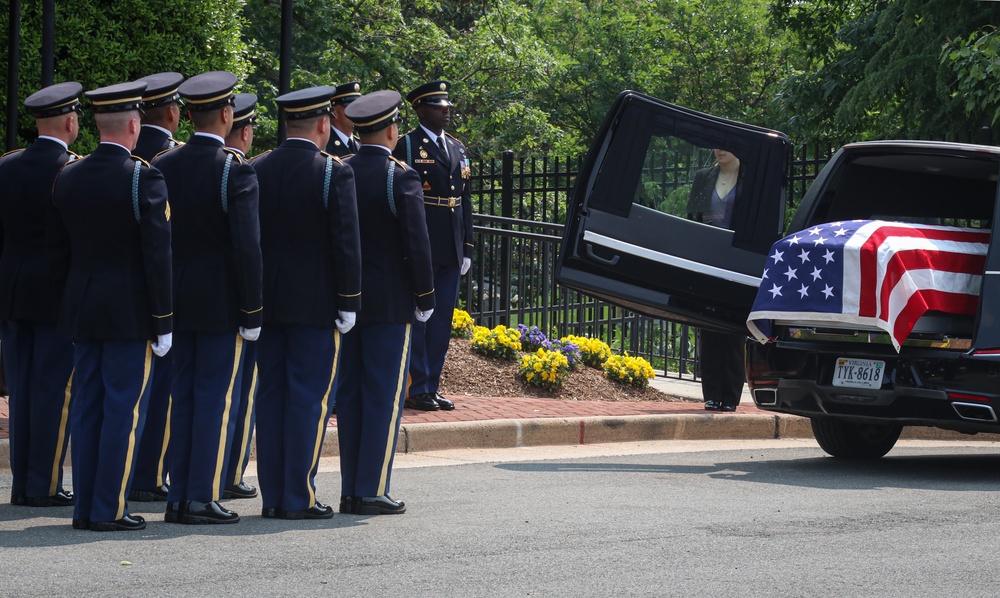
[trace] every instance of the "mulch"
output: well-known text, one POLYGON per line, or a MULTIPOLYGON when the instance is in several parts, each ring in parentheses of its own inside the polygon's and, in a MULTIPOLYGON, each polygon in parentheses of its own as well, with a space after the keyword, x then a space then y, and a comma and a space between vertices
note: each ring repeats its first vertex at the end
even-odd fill
POLYGON ((556 398, 570 400, 584 400, 622 402, 656 401, 671 402, 682 400, 649 387, 641 389, 627 386, 605 378, 602 371, 585 365, 571 372, 562 388, 554 392, 526 384, 518 376, 518 361, 507 361, 483 356, 474 352, 468 340, 452 338, 442 373, 439 391, 445 396, 456 395, 480 397, 503 397, 556 398))

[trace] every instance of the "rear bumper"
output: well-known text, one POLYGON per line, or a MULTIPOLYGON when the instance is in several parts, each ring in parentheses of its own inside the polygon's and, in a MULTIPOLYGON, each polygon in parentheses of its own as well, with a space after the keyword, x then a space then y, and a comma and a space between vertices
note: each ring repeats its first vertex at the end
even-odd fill
POLYGON ((877 349, 863 349, 844 345, 818 346, 814 343, 801 346, 789 343, 769 344, 749 343, 747 347, 747 378, 754 401, 760 409, 809 417, 830 417, 860 423, 935 427, 969 433, 1000 431, 1000 364, 993 360, 981 360, 947 351, 897 354, 877 349), (833 364, 838 357, 878 359, 886 361, 886 375, 879 389, 841 388, 832 385, 833 364))

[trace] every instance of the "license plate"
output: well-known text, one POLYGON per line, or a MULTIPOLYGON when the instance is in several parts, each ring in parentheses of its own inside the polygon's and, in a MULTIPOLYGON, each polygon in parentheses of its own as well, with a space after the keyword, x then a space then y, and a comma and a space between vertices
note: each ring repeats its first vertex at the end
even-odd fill
POLYGON ((885 362, 880 360, 873 360, 849 358, 837 358, 836 365, 832 382, 833 386, 854 388, 877 389, 881 387, 885 368, 885 362))

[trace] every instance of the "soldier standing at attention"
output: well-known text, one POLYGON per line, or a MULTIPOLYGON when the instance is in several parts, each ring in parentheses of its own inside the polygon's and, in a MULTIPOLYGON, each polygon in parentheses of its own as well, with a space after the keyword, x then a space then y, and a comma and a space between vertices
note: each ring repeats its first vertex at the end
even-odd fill
POLYGON ((444 131, 450 123, 449 82, 433 81, 413 90, 406 96, 418 115, 420 125, 403 137, 394 150, 394 155, 415 169, 421 178, 428 231, 432 252, 436 309, 432 318, 425 323, 415 322, 413 333, 413 353, 410 366, 411 382, 405 406, 423 410, 454 409, 454 403, 438 394, 441 373, 450 341, 452 316, 457 299, 460 277, 466 274, 471 265, 473 242, 471 191, 469 184, 471 169, 465 146, 444 131))
POLYGON ((73 347, 71 339, 57 330, 56 326, 66 273, 63 253, 46 243, 46 221, 53 217, 52 188, 57 173, 64 164, 78 158, 67 147, 76 140, 79 124, 81 83, 67 82, 47 87, 29 96, 24 103, 35 118, 38 139, 26 149, 9 153, 0 159, 0 313, 4 353, 8 375, 10 419, 11 504, 32 506, 73 505, 73 493, 63 489, 63 464, 69 439, 70 382, 73 366, 73 347))
POLYGON ((54 243, 68 242, 70 262, 60 314, 60 328, 75 342, 75 367, 72 384, 73 402, 71 413, 72 459, 76 503, 73 518, 73 528, 100 531, 145 529, 144 519, 128 513, 126 500, 132 479, 135 447, 141 437, 153 367, 152 354, 162 356, 170 349, 172 337, 171 274, 171 233, 167 218, 167 190, 160 172, 130 154, 139 136, 141 96, 146 84, 134 82, 114 85, 85 93, 92 103, 101 142, 91 155, 66 165, 56 178, 52 199, 60 217, 49 221, 54 243))
POLYGON ((259 240, 257 176, 237 152, 225 148, 224 139, 233 127, 236 75, 216 70, 191 77, 179 89, 197 131, 184 145, 160 154, 153 162, 163 173, 170 195, 176 318, 169 460, 170 484, 165 521, 192 524, 236 523, 240 515, 221 506, 223 476, 231 444, 229 433, 230 396, 238 396, 239 371, 244 340, 256 340, 261 326, 261 258, 259 240))
POLYGON ((324 519, 334 516, 333 508, 320 502, 315 495, 315 477, 329 414, 329 403, 341 375, 339 368, 341 337, 352 328, 361 305, 361 261, 354 177, 351 168, 333 156, 320 151, 329 141, 332 86, 321 86, 291 92, 275 99, 286 117, 287 138, 278 148, 253 160, 260 182, 261 245, 264 258, 264 321, 258 349, 257 429, 258 477, 265 518, 300 519, 324 519))
POLYGON ((148 84, 143 96, 143 114, 141 131, 134 154, 150 162, 159 152, 184 144, 173 137, 179 126, 181 111, 179 87, 185 78, 180 74, 173 72, 165 72, 147 76, 136 81, 148 84))
MULTIPOLYGON (((331 100, 332 108, 331 122, 332 122, 330 138, 325 149, 327 153, 341 158, 345 158, 357 152, 358 142, 354 135, 354 125, 345 114, 346 107, 361 96, 361 87, 359 82, 348 82, 335 87, 334 95, 331 100)), ((336 412, 335 396, 330 396, 330 413, 332 417, 336 412)))
MULTIPOLYGON (((128 500, 138 502, 165 501, 167 497, 166 453, 168 449, 170 396, 172 383, 172 352, 160 357, 154 357, 155 366, 151 384, 149 404, 142 438, 138 447, 133 484, 128 500)), ((179 73, 165 72, 148 76, 138 80, 147 84, 143 97, 143 113, 141 131, 133 154, 150 163, 158 153, 182 144, 172 137, 179 125, 180 115, 180 99, 178 88, 184 78, 179 73)))
POLYGON ((338 430, 342 479, 341 512, 364 515, 405 513, 405 504, 389 497, 392 464, 397 440, 409 362, 413 321, 426 322, 434 312, 434 283, 419 175, 390 154, 399 139, 398 127, 400 96, 396 91, 379 91, 365 95, 346 109, 361 135, 362 146, 348 161, 356 175, 358 214, 361 230, 362 279, 365 304, 355 329, 343 336, 342 382, 338 390, 338 430))
MULTIPOLYGON (((253 433, 255 418, 255 393, 257 341, 245 341, 243 345, 242 361, 239 367, 239 384, 233 386, 233 394, 230 398, 230 433, 232 444, 228 457, 223 482, 224 487, 223 498, 229 499, 240 498, 253 498, 257 496, 257 488, 244 482, 243 477, 250 455, 250 440, 253 433)), ((225 138, 226 147, 239 153, 240 157, 245 159, 252 145, 254 128, 256 121, 256 109, 257 98, 256 94, 242 93, 236 95, 232 130, 225 138)))
POLYGON ((354 133, 354 125, 345 114, 346 107, 361 96, 361 87, 359 82, 351 82, 336 86, 332 101, 332 129, 329 142, 326 147, 327 153, 343 158, 357 152, 358 146, 354 133))

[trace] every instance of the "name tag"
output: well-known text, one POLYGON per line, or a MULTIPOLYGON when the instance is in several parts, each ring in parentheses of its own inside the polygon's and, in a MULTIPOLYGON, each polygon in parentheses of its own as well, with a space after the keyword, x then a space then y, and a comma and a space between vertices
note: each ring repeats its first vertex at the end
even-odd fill
POLYGON ((436 161, 433 159, 414 159, 414 163, 423 164, 434 164, 436 161))

